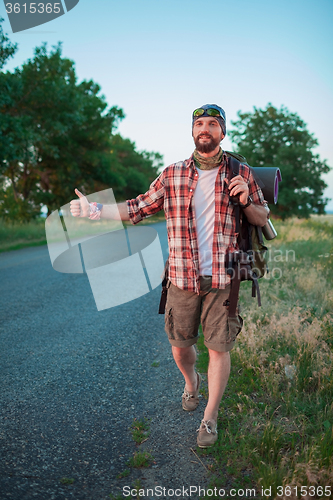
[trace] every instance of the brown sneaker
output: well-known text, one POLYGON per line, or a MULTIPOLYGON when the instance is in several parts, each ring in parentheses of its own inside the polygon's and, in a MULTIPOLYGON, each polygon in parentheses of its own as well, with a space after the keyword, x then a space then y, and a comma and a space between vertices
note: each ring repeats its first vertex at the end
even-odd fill
POLYGON ((200 427, 197 431, 198 432, 197 441, 197 445, 201 448, 205 448, 213 445, 216 441, 218 436, 217 431, 217 425, 214 421, 210 420, 206 421, 202 420, 200 427))
POLYGON ((189 393, 184 387, 184 392, 182 396, 182 406, 185 411, 192 411, 196 409, 198 407, 199 403, 199 394, 200 384, 202 379, 200 373, 197 372, 197 388, 195 392, 193 393, 189 393))

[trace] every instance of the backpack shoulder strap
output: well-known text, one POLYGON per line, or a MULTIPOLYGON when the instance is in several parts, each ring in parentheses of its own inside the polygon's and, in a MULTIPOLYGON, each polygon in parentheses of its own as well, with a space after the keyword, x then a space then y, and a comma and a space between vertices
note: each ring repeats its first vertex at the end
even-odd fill
MULTIPOLYGON (((239 174, 239 167, 240 163, 237 159, 232 156, 228 156, 229 164, 229 168, 228 181, 230 182, 231 179, 239 174)), ((235 206, 234 207, 234 211, 236 220, 236 233, 239 233, 240 229, 240 214, 239 197, 235 196, 231 196, 233 197, 230 197, 230 203, 235 206)))
POLYGON ((236 158, 232 156, 228 156, 229 166, 230 167, 229 170, 228 180, 232 180, 231 179, 239 174, 239 169, 240 161, 236 159, 236 158))
POLYGON ((168 286, 167 288, 168 280, 168 276, 169 262, 168 258, 165 264, 165 265, 162 283, 162 288, 160 301, 159 308, 159 314, 163 314, 165 313, 165 309, 167 296, 168 286))
POLYGON ((238 153, 227 151, 224 152, 228 155, 226 156, 233 158, 237 160, 241 163, 243 164, 247 164, 247 161, 245 157, 238 153))

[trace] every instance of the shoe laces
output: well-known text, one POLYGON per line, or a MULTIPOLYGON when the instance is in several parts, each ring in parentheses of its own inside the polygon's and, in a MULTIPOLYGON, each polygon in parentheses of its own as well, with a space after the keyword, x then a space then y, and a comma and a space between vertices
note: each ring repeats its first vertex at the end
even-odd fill
POLYGON ((198 430, 197 428, 197 432, 201 431, 202 425, 204 425, 205 429, 208 434, 212 433, 212 429, 208 425, 210 421, 208 420, 209 421, 202 420, 201 424, 199 428, 198 430))
POLYGON ((188 401, 192 398, 194 398, 194 395, 190 394, 186 389, 184 389, 183 398, 187 401, 188 401))

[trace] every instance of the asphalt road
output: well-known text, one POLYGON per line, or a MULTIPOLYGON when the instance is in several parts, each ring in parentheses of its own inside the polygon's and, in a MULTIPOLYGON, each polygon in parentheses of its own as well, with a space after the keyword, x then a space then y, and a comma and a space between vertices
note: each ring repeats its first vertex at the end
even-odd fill
MULTIPOLYGON (((90 500, 110 499, 110 494, 122 493, 122 487, 140 480, 142 488, 180 488, 196 484, 204 487, 207 482, 206 470, 190 449, 196 449, 196 429, 199 425, 204 403, 200 402, 200 409, 190 414, 182 410, 180 400, 183 387, 182 377, 174 363, 164 329, 164 316, 157 315, 160 287, 134 301, 109 309, 97 311, 86 275, 61 274, 53 270, 46 246, 26 249, 0 254, 0 360, 1 366, 0 499, 31 500, 67 499, 90 500), (118 474, 128 468, 127 461, 137 449, 129 430, 134 418, 151 418, 151 433, 148 440, 139 448, 149 450, 156 460, 150 469, 132 469, 128 477, 117 479, 118 474), (63 478, 73 479, 74 483, 67 485, 62 483, 63 478), (158 367, 151 366, 154 361, 160 362, 158 367)), ((159 223, 153 226, 158 230, 165 255, 167 246, 165 224, 159 223)), ((152 495, 144 498, 158 498, 152 495)))

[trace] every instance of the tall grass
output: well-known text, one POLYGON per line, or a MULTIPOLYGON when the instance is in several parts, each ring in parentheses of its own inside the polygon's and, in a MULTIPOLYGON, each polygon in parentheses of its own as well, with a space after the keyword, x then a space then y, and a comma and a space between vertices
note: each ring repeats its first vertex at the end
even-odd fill
MULTIPOLYGON (((240 298, 245 325, 231 354, 232 362, 232 371, 227 389, 221 404, 219 419, 219 442, 210 452, 215 458, 215 475, 212 482, 216 485, 226 485, 226 476, 232 485, 240 488, 250 485, 258 489, 272 487, 272 495, 266 498, 300 498, 300 486, 331 486, 333 494, 333 290, 332 282, 333 270, 333 226, 312 220, 308 221, 291 220, 285 223, 275 223, 279 237, 271 243, 270 262, 271 273, 260 284, 263 305, 260 309, 251 295, 250 283, 243 284, 240 298), (277 495, 279 485, 292 487, 285 496, 277 495)), ((200 346, 200 363, 207 363, 207 355, 201 341, 200 346)))
POLYGON ((45 218, 41 218, 27 223, 8 223, 0 219, 0 252, 12 250, 25 247, 46 244, 45 227, 45 218))

